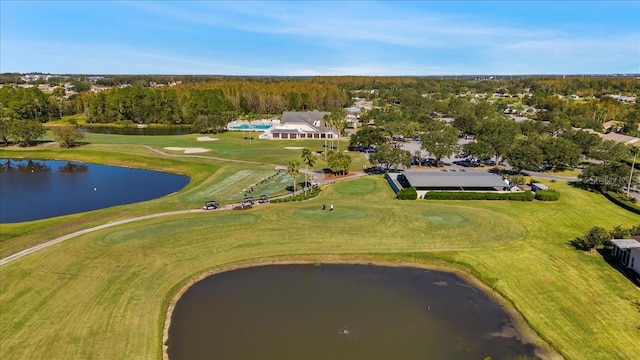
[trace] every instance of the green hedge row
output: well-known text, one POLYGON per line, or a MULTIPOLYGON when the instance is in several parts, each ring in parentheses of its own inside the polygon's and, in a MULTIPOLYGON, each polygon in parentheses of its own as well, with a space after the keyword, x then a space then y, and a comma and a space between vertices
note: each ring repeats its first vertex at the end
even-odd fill
POLYGON ((438 192, 430 191, 425 194, 424 198, 428 200, 502 200, 525 201, 531 201, 535 198, 531 191, 508 193, 475 192, 438 192))
POLYGON ((607 191, 609 192, 604 193, 604 196, 617 205, 625 209, 640 215, 640 206, 626 199, 626 196, 612 191, 607 191))
POLYGON ((416 200, 417 198, 417 193, 415 189, 416 188, 402 188, 397 194, 397 198, 401 200, 416 200))
POLYGON ((554 190, 537 190, 535 194, 535 198, 536 200, 545 201, 555 201, 559 200, 560 196, 560 193, 554 190))
POLYGON ((276 198, 270 200, 271 203, 280 203, 296 201, 301 201, 316 197, 319 195, 320 191, 321 191, 319 187, 317 188, 309 191, 307 191, 306 195, 304 192, 297 194, 299 195, 292 196, 288 196, 276 198))

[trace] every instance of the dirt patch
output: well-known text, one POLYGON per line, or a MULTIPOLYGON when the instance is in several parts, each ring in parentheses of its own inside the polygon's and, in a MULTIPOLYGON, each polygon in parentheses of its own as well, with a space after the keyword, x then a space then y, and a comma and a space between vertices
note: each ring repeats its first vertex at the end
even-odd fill
POLYGON ((214 138, 212 138, 208 136, 199 136, 201 137, 197 137, 197 141, 217 141, 220 139, 214 138))

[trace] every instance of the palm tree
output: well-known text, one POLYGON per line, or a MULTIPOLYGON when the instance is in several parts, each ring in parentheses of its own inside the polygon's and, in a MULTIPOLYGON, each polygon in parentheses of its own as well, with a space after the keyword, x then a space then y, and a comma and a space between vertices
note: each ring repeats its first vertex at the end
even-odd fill
POLYGON ((627 188, 627 197, 629 197, 629 194, 634 170, 636 158, 639 151, 639 148, 634 146, 635 147, 631 147, 631 152, 634 156, 631 168, 629 180, 627 188))
MULTIPOLYGON (((324 128, 328 128, 330 127, 332 122, 332 117, 331 119, 330 114, 326 114, 328 115, 324 115, 322 120, 324 128)), ((325 162, 327 159, 327 133, 325 129, 325 141, 323 154, 325 162)))
MULTIPOLYGON (((339 150, 340 137, 346 126, 345 121, 346 114, 346 110, 342 108, 338 108, 331 111, 331 116, 330 114, 331 122, 331 126, 335 128, 338 134, 338 152, 339 150)), ((333 138, 332 140, 332 150, 333 148, 333 138)))
POLYGON ((293 192, 292 196, 295 196, 296 186, 296 177, 298 176, 299 172, 299 162, 296 160, 290 160, 288 164, 287 170, 288 174, 292 177, 293 181, 293 192))
POLYGON ((305 163, 305 195, 306 193, 306 186, 308 182, 308 169, 310 166, 313 170, 313 164, 314 166, 316 160, 314 155, 312 151, 308 148, 304 148, 302 151, 301 157, 303 160, 304 165, 305 163))

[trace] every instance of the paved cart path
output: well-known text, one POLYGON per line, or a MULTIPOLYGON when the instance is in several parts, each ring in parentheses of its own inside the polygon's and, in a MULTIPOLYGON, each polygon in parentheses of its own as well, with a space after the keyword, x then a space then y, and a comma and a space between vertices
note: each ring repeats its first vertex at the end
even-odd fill
POLYGON ((35 246, 6 257, 0 260, 0 266, 4 265, 19 258, 64 241, 84 234, 103 229, 124 224, 148 219, 165 216, 202 212, 203 210, 197 209, 193 210, 186 210, 158 213, 115 221, 114 221, 101 225, 90 228, 77 231, 57 238, 35 246))

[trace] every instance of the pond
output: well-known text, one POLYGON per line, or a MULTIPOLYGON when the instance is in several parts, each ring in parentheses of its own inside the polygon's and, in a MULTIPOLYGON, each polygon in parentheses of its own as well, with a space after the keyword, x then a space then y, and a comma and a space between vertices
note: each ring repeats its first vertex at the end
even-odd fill
POLYGON ((190 177, 155 171, 54 160, 22 160, 0 159, 0 223, 10 223, 35 220, 83 212, 153 199, 178 191, 189 183, 190 177))
POLYGON ((483 359, 488 356, 494 359, 513 359, 521 355, 534 357, 539 348, 523 340, 505 310, 486 294, 473 287, 455 274, 414 268, 358 265, 269 265, 230 271, 210 276, 194 284, 178 300, 172 313, 167 342, 167 354, 171 360, 196 359, 483 359))
POLYGON ((192 126, 172 126, 150 127, 127 127, 105 126, 89 126, 85 127, 80 127, 79 130, 83 132, 92 133, 105 134, 128 135, 183 135, 193 133, 192 126))

